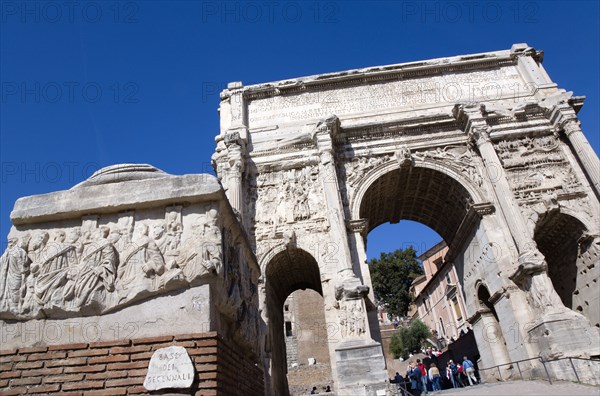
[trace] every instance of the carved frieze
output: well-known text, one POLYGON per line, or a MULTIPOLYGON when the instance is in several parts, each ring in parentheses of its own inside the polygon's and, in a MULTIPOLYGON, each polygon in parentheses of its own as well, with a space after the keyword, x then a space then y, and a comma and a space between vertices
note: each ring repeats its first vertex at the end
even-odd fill
POLYGON ((557 138, 552 135, 535 137, 528 137, 517 139, 500 141, 495 146, 511 187, 518 201, 522 204, 532 204, 544 200, 561 193, 579 191, 582 186, 561 150, 557 138))
POLYGON ((0 259, 0 318, 29 318, 56 313, 81 312, 102 313, 122 306, 150 295, 197 283, 207 277, 223 277, 222 234, 217 204, 199 204, 184 218, 181 205, 166 207, 162 216, 158 218, 130 211, 112 215, 83 217, 80 225, 21 231, 14 229, 10 233, 8 247, 0 259))
POLYGON ((249 199, 255 201, 255 208, 250 207, 246 210, 255 210, 255 233, 257 237, 264 234, 272 234, 283 229, 286 225, 301 222, 313 222, 326 219, 326 210, 323 195, 323 189, 319 175, 319 171, 316 165, 307 167, 266 173, 262 173, 256 176, 255 187, 251 182, 248 193, 249 199))

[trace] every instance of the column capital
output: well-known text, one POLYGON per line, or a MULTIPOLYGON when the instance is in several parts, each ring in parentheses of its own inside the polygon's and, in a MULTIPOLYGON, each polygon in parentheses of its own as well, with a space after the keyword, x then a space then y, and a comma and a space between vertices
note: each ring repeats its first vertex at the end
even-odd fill
POLYGON ((326 118, 322 120, 317 123, 315 133, 318 134, 329 133, 332 138, 336 135, 340 128, 340 122, 339 118, 335 115, 331 115, 326 118))
POLYGON ((543 273, 547 270, 547 264, 543 256, 537 248, 531 248, 521 253, 518 258, 518 267, 513 274, 508 277, 517 284, 521 284, 527 279, 536 274, 543 273))
POLYGON ((346 222, 346 226, 349 231, 353 232, 357 232, 364 236, 366 233, 368 229, 368 219, 357 219, 355 220, 350 220, 346 222))
POLYGON ((471 125, 467 131, 468 137, 470 142, 478 147, 482 145, 491 141, 490 137, 491 127, 486 124, 484 125, 471 125))

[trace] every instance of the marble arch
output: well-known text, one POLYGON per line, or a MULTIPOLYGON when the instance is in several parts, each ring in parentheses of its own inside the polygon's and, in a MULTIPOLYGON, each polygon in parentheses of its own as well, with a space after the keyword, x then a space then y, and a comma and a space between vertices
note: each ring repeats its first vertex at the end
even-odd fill
MULTIPOLYGON (((430 203, 412 207, 411 217, 437 226, 451 247, 448 258, 457 265, 470 319, 487 366, 537 356, 543 357, 600 355, 600 333, 586 316, 563 305, 548 275, 547 262, 533 239, 537 221, 558 206, 564 213, 575 213, 582 223, 590 225, 586 235, 594 243, 600 239, 599 225, 600 168, 598 158, 581 131, 577 115, 585 100, 556 86, 542 66, 543 53, 523 44, 516 44, 509 50, 348 71, 247 86, 240 82, 230 83, 221 95, 220 113, 221 123, 213 165, 263 267, 261 291, 265 333, 271 325, 264 313, 269 302, 263 287, 270 281, 263 265, 285 249, 302 247, 311 253, 319 267, 326 320, 344 326, 349 306, 367 322, 363 331, 328 342, 336 391, 340 394, 373 394, 386 376, 365 253, 367 232, 382 222, 407 218, 389 208, 375 217, 370 195, 379 199, 408 194, 403 185, 430 203), (476 282, 484 281, 498 319, 499 332, 505 335, 506 346, 491 345, 482 333, 490 321, 489 311, 478 303, 476 282), (459 203, 445 204, 441 197, 453 191, 459 203), (453 216, 445 231, 436 217, 453 216), (428 197, 427 182, 437 183, 438 192, 428 197), (444 206, 453 210, 445 214, 444 206)), ((267 394, 285 394, 285 390, 270 382, 267 394)), ((272 357, 269 347, 262 353, 268 368, 272 357)))

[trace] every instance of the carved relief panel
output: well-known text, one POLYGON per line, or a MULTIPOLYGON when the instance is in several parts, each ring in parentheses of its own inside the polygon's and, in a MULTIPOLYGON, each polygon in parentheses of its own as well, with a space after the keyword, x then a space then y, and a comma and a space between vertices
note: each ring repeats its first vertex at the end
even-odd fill
POLYGON ((64 312, 103 313, 150 295, 201 282, 204 277, 222 277, 224 273, 222 253, 222 225, 219 218, 218 203, 193 204, 188 207, 174 206, 153 210, 129 211, 116 214, 83 217, 80 223, 69 221, 62 224, 47 224, 32 230, 13 228, 9 236, 9 246, 0 259, 0 318, 29 318, 64 312))

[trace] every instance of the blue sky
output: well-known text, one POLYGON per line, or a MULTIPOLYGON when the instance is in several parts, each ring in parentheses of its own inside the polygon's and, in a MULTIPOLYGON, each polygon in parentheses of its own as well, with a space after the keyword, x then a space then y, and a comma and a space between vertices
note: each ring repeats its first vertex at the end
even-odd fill
MULTIPOLYGON (((511 48, 512 43, 524 42, 545 52, 544 66, 560 87, 588 97, 580 115, 583 129, 597 153, 599 149, 599 1, 491 1, 447 2, 391 1, 387 2, 315 1, 118 1, 40 2, 0 1, 0 156, 1 170, 0 237, 3 249, 10 226, 9 214, 17 197, 67 189, 91 175, 96 169, 116 163, 150 163, 172 174, 211 172, 210 160, 219 126, 218 112, 219 93, 230 80, 248 84, 363 67, 511 48)), ((369 235, 369 256, 413 244, 421 251, 435 244, 439 237, 426 227, 407 222, 380 226, 369 235)))

